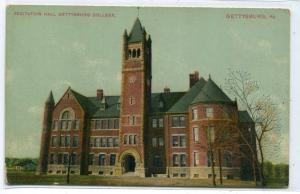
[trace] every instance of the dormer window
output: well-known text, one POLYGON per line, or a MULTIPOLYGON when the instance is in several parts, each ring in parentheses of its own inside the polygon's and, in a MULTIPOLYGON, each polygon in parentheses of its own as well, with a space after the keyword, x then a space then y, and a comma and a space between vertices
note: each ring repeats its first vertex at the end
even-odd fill
POLYGON ((141 53, 140 54, 140 49, 138 49, 137 52, 137 58, 139 58, 141 53))
POLYGON ((100 110, 103 111, 106 109, 106 100, 104 96, 101 101, 100 110))
POLYGON ((165 102, 161 101, 159 103, 159 108, 164 108, 164 103, 165 102))
POLYGON ((136 54, 136 49, 133 49, 132 56, 132 58, 135 58, 137 53, 136 54))

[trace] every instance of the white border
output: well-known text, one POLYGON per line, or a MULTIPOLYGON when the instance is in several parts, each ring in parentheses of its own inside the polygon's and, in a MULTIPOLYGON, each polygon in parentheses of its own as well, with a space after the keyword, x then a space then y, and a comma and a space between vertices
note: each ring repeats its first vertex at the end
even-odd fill
MULTIPOLYGON (((299 85, 297 91, 297 83, 300 83, 300 57, 299 53, 300 49, 300 36, 299 38, 300 28, 295 24, 300 24, 300 4, 299 0, 281 1, 241 1, 220 1, 208 0, 204 1, 198 0, 183 1, 177 0, 139 0, 141 1, 135 0, 84 0, 29 0, 5 0, 0 2, 0 25, 1 30, 0 43, 0 76, 1 80, 0 85, 0 107, 1 105, 0 114, 0 163, 1 161, 0 170, 2 178, 0 180, 0 184, 2 188, 13 188, 5 186, 4 165, 4 151, 5 147, 4 140, 5 135, 4 132, 4 89, 5 91, 4 79, 5 69, 4 71, 5 57, 5 9, 6 5, 15 4, 20 4, 27 5, 31 4, 48 5, 79 5, 102 6, 159 6, 164 7, 168 6, 177 7, 216 7, 223 8, 227 7, 238 8, 285 8, 290 9, 291 15, 291 79, 290 132, 289 136, 290 140, 290 164, 290 181, 288 189, 281 189, 276 191, 286 192, 291 191, 300 191, 300 143, 299 139, 300 135, 300 125, 297 121, 300 114, 300 94, 299 85)), ((79 187, 64 187, 67 188, 73 188, 67 190, 62 187, 53 187, 46 189, 41 186, 33 188, 33 186, 27 187, 22 189, 5 189, 4 191, 8 193, 26 192, 27 193, 49 193, 53 191, 58 192, 70 193, 95 192, 130 192, 131 194, 140 193, 149 193, 154 191, 163 193, 166 188, 156 188, 146 187, 141 188, 131 187, 102 187, 101 191, 98 191, 99 187, 88 187, 91 188, 97 188, 97 190, 93 189, 83 191, 75 188, 81 188, 79 187)), ((201 188, 201 192, 213 191, 215 193, 235 193, 239 191, 249 193, 253 192, 255 190, 245 189, 223 189, 219 190, 215 189, 207 189, 201 188)), ((169 190, 176 193, 182 192, 189 193, 199 193, 199 188, 180 188, 167 188, 169 190)), ((269 189, 256 189, 255 192, 262 193, 273 191, 269 189)))

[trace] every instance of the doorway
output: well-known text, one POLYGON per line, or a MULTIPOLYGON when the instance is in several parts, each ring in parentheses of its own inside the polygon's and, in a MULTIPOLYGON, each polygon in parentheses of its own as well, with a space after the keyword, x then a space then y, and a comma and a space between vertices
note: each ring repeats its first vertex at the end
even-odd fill
POLYGON ((124 167, 125 173, 128 172, 135 172, 135 167, 136 163, 135 165, 135 160, 134 156, 131 155, 127 155, 124 159, 124 167))

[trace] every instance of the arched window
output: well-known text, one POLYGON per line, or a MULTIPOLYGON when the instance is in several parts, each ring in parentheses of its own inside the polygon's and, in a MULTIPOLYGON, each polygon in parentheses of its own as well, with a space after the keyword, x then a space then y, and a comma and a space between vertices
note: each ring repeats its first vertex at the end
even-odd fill
POLYGON ((136 49, 134 49, 132 55, 133 58, 137 57, 136 56, 136 49))
POLYGON ((137 52, 137 58, 141 57, 140 56, 140 49, 138 49, 137 52))
POLYGON ((130 59, 132 55, 132 51, 130 49, 128 52, 128 56, 130 59))
POLYGON ((232 167, 232 156, 230 152, 226 151, 224 153, 224 161, 223 159, 224 163, 224 167, 232 167))
POLYGON ((70 117, 70 112, 69 111, 65 111, 64 113, 63 111, 62 118, 63 119, 69 119, 70 117))

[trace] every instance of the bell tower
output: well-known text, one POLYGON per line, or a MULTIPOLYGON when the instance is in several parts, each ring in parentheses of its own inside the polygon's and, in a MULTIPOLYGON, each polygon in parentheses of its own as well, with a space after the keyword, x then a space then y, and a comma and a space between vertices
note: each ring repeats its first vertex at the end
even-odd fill
POLYGON ((121 168, 121 175, 129 172, 135 176, 139 176, 144 177, 147 170, 147 161, 145 161, 145 147, 147 144, 146 140, 147 138, 146 127, 148 122, 147 115, 150 109, 151 101, 151 81, 152 77, 151 68, 151 39, 149 35, 147 35, 145 28, 143 28, 139 19, 137 17, 129 35, 125 29, 123 36, 122 77, 121 89, 120 130, 119 134, 120 136, 120 147, 119 164, 121 168))

